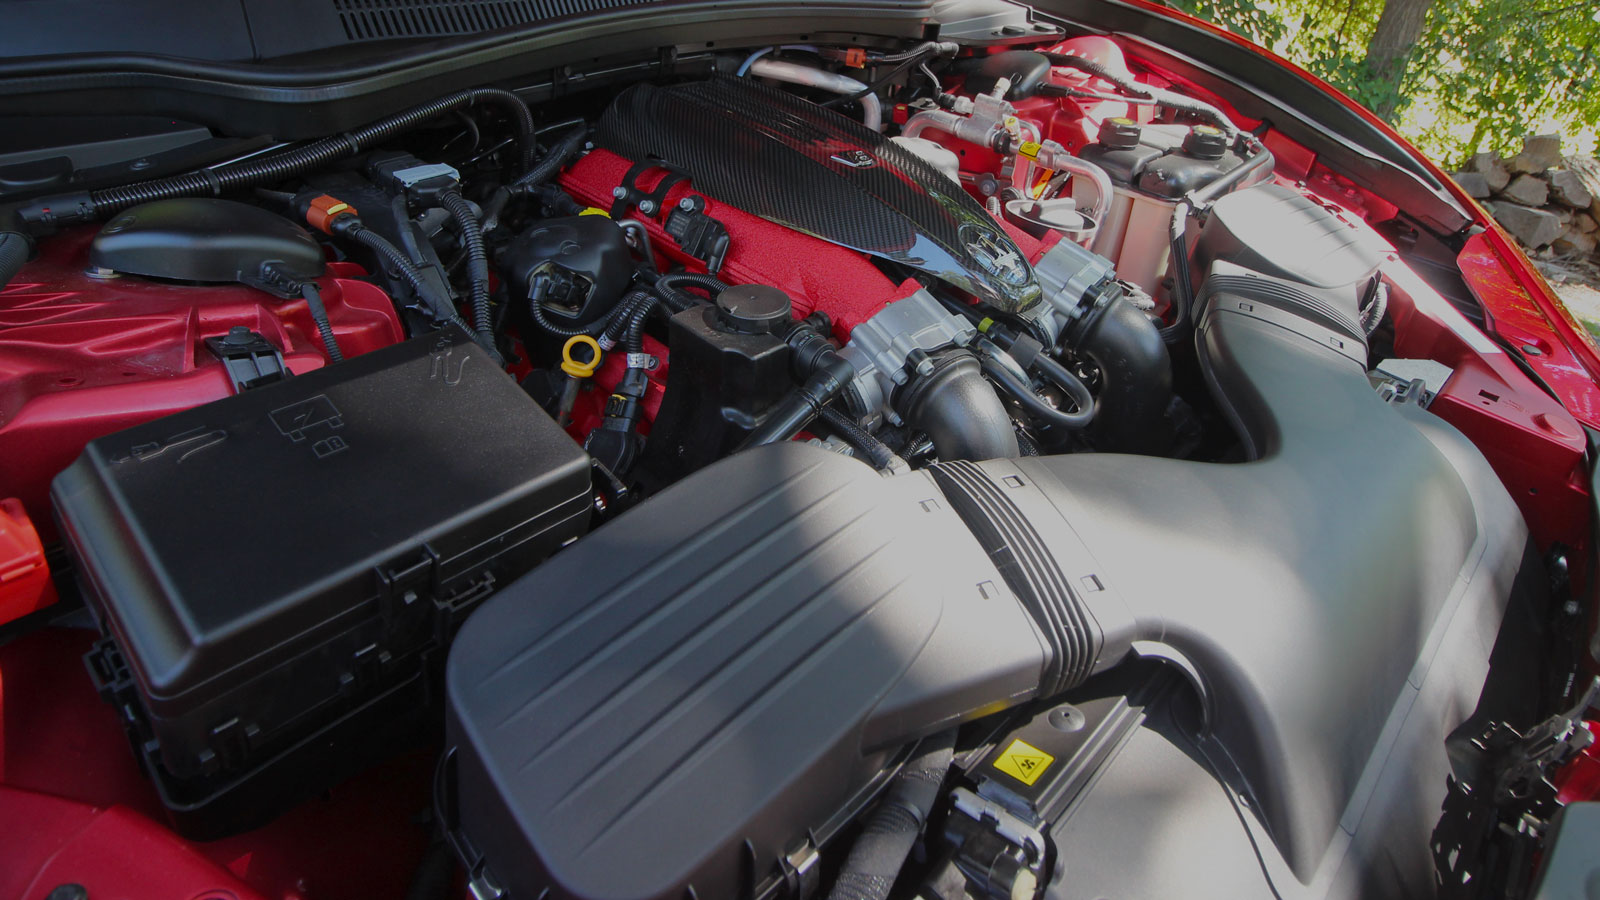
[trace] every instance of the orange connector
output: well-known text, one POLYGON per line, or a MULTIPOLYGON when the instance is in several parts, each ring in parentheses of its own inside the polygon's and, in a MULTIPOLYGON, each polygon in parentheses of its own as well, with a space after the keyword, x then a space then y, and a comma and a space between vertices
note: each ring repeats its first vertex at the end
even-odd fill
POLYGON ((321 195, 310 202, 306 215, 306 220, 309 225, 332 236, 331 224, 337 217, 344 215, 353 215, 357 212, 352 205, 329 195, 321 195))

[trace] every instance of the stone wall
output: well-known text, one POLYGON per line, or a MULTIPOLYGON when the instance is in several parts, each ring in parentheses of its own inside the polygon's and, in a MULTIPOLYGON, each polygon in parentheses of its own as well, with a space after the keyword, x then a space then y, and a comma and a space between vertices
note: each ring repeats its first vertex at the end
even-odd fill
POLYGON ((1467 192, 1484 203, 1494 217, 1536 258, 1568 258, 1593 259, 1600 241, 1600 163, 1589 157, 1563 156, 1561 134, 1527 136, 1520 153, 1507 159, 1492 153, 1477 154, 1465 170, 1452 175, 1467 192))

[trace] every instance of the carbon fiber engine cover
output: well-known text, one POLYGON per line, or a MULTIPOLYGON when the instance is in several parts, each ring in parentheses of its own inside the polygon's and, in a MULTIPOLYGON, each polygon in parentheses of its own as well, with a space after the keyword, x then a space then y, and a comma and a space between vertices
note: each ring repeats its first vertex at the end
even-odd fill
POLYGON ((976 201, 925 162, 857 122, 791 94, 742 79, 720 78, 666 87, 639 84, 621 93, 600 121, 597 143, 633 160, 659 159, 689 174, 697 190, 773 222, 937 277, 1007 312, 1022 312, 1039 302, 1042 293, 1025 255, 976 201))

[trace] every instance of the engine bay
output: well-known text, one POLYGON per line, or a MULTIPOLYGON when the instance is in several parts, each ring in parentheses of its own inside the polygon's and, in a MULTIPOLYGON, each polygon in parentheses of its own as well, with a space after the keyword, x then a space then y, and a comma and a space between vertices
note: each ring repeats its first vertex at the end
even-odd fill
POLYGON ((329 836, 376 792, 416 806, 382 827, 407 830, 407 853, 350 869, 401 868, 411 896, 583 900, 900 900, 1030 900, 1117 896, 1525 896, 1564 806, 1598 799, 1585 582, 1590 547, 1585 429, 1482 329, 1465 282, 1395 203, 1359 188, 1274 127, 1103 35, 1044 29, 985 47, 951 40, 797 43, 708 52, 684 74, 583 84, 543 105, 498 88, 459 90, 356 128, 163 178, 37 196, 5 209, 5 253, 26 242, 0 293, 0 664, 63 638, 83 716, 116 723, 132 746, 93 751, 134 775, 112 791, 77 790, 35 732, 1 758, 0 798, 104 807, 134 795, 165 824, 124 825, 186 860, 163 865, 216 896, 327 897, 328 882, 251 879, 252 853, 292 873, 315 853, 281 850, 285 829, 329 836))

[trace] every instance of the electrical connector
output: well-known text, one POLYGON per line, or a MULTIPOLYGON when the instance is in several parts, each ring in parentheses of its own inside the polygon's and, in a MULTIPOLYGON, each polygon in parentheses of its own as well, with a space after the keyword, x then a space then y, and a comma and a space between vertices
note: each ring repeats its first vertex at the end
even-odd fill
POLYGON ((459 189, 460 173, 451 166, 440 163, 426 163, 407 153, 375 154, 367 163, 367 173, 374 183, 405 197, 409 207, 415 210, 437 206, 442 194, 459 189))

